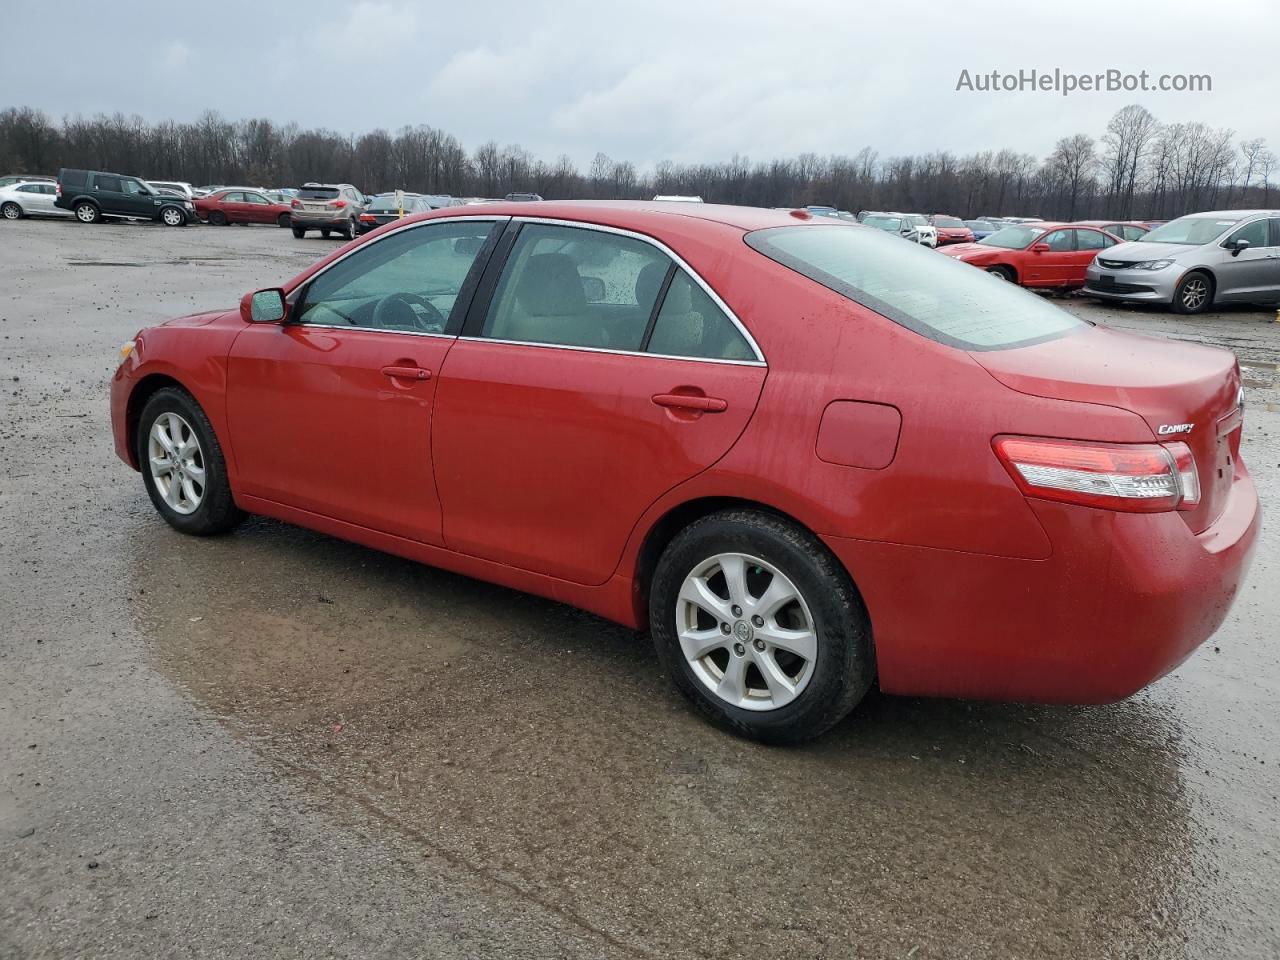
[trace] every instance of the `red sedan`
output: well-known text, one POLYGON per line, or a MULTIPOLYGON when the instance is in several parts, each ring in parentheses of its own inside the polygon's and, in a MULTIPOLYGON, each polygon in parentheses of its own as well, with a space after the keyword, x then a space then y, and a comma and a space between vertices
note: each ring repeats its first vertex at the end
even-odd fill
POLYGON ((547 202, 444 209, 393 223, 343 247, 282 286, 245 294, 238 309, 179 318, 136 335, 111 383, 115 449, 141 476, 157 512, 178 531, 200 535, 229 531, 248 513, 263 514, 468 575, 554 598, 649 633, 678 688, 714 722, 768 742, 793 742, 817 735, 847 714, 876 678, 887 693, 1088 703, 1122 699, 1174 668, 1219 627, 1242 583, 1260 526, 1258 498, 1241 458, 1241 375, 1231 352, 1092 326, 1053 305, 883 232, 804 213, 701 205, 696 216, 646 203, 547 202))
POLYGON ((1098 252, 1122 241, 1095 227, 1047 223, 1008 225, 978 242, 950 245, 940 253, 982 268, 1002 279, 1031 288, 1072 289, 1084 286, 1086 270, 1098 252))
POLYGON ((974 231, 960 219, 954 216, 940 215, 935 214, 929 218, 931 223, 936 227, 938 238, 938 246, 960 243, 970 243, 974 241, 974 231))
POLYGON ((234 223, 249 224, 255 223, 274 224, 285 229, 291 226, 290 205, 273 201, 261 192, 247 189, 224 189, 193 201, 199 217, 214 225, 225 225, 234 223))

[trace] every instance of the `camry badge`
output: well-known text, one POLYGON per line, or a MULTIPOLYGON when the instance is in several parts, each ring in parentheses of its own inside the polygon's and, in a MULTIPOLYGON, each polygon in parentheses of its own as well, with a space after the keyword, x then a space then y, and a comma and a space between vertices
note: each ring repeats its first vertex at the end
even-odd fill
POLYGON ((1190 433, 1194 425, 1191 423, 1183 423, 1181 424, 1170 424, 1160 425, 1157 431, 1159 435, 1168 435, 1184 433, 1190 433))

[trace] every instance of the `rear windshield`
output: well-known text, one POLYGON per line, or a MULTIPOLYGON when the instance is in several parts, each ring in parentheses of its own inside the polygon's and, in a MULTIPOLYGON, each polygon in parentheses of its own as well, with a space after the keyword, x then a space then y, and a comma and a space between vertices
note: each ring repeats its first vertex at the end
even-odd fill
MULTIPOLYGON (((372 201, 368 207, 368 211, 373 213, 382 212, 398 212, 400 207, 393 198, 379 198, 372 201)), ((413 205, 413 198, 406 198, 404 202, 404 209, 411 209, 413 205)))
POLYGON ((1178 244, 1203 244, 1211 242, 1228 229, 1240 221, 1238 219, 1190 216, 1178 219, 1150 231, 1142 237, 1142 242, 1178 244))
POLYGON ((965 226, 964 222, 957 218, 953 217, 935 216, 933 221, 935 226, 950 228, 961 228, 965 226))
POLYGON ((322 200, 330 200, 339 197, 339 190, 335 187, 305 187, 300 190, 299 196, 301 199, 322 200))
POLYGON ((745 240, 751 248, 844 296, 929 339, 966 350, 1002 349, 1051 340, 1088 325, 1083 321, 1035 295, 955 259, 942 256, 922 245, 907 243, 878 231, 843 225, 769 228, 747 234, 745 240))

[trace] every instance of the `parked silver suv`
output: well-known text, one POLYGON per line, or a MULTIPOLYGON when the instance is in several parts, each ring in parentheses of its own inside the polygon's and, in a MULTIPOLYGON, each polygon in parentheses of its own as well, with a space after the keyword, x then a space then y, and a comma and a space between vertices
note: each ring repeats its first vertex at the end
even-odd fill
POLYGON ((1233 210, 1191 214, 1156 228, 1137 241, 1118 244, 1100 253, 1087 268, 1084 294, 1099 299, 1170 304, 1175 313, 1198 314, 1219 303, 1236 302, 1274 303, 1280 300, 1280 210, 1233 210))
POLYGON ((309 229, 318 229, 323 237, 329 237, 331 232, 337 231, 347 239, 354 239, 357 235, 360 214, 364 212, 366 201, 358 189, 349 184, 330 184, 306 183, 300 189, 298 195, 291 202, 291 226, 295 237, 302 238, 309 229))

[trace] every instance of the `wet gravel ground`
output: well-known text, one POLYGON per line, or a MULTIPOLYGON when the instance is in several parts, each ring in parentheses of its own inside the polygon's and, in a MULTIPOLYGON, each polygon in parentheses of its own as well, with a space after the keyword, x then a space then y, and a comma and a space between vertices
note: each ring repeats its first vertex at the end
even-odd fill
MULTIPOLYGON (((1126 702, 1102 708, 1054 708, 870 696, 835 733, 806 749, 766 749, 708 729, 667 687, 646 639, 570 609, 264 520, 222 539, 179 536, 155 516, 137 477, 113 456, 105 395, 117 345, 141 327, 182 312, 232 306, 243 291, 281 281, 334 246, 271 228, 185 228, 25 221, 0 225, 0 891, 0 958, 85 957, 1047 957, 1272 958, 1280 954, 1280 647, 1280 533, 1269 524, 1244 592, 1223 630, 1175 674, 1126 702)), ((1280 326, 1271 310, 1240 309, 1188 321, 1149 309, 1063 304, 1101 322, 1234 348, 1250 383, 1245 454, 1268 504, 1280 495, 1280 326)))

